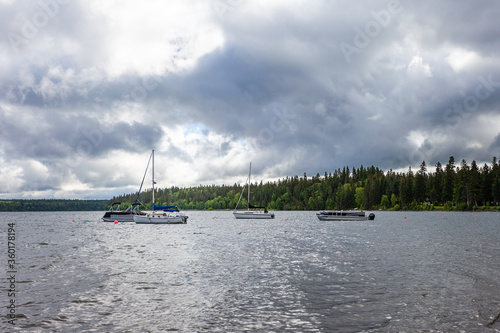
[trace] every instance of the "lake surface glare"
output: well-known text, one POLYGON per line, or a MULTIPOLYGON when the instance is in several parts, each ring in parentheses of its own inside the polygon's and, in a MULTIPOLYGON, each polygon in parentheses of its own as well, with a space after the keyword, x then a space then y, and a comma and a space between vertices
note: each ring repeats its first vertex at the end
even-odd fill
POLYGON ((2 270, 7 278, 7 223, 14 223, 16 231, 16 320, 14 326, 7 322, 8 282, 1 285, 2 319, 0 331, 7 332, 356 332, 500 332, 500 214, 483 212, 377 212, 374 221, 319 221, 314 212, 277 211, 275 220, 235 220, 230 211, 186 211, 189 218, 187 225, 137 225, 133 223, 101 223, 102 212, 42 212, 0 213, 1 226, 2 270))

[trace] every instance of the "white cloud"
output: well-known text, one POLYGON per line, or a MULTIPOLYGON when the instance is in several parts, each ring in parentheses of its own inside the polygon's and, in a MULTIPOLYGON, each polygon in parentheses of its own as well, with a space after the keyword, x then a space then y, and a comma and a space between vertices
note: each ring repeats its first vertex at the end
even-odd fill
POLYGON ((419 131, 410 131, 410 132, 407 136, 407 138, 408 142, 417 148, 422 146, 421 145, 424 143, 426 136, 426 134, 419 131))
POLYGON ((483 59, 479 56, 476 52, 459 48, 460 49, 455 49, 451 51, 449 55, 446 59, 452 67, 454 71, 459 72, 475 66, 483 59))
POLYGON ((8 193, 14 193, 20 191, 24 185, 24 181, 22 177, 23 173, 23 169, 19 166, 14 165, 10 163, 7 163, 4 159, 0 158, 0 162, 2 166, 0 168, 0 182, 2 185, 2 190, 1 188, 2 193, 6 193, 8 198, 8 193))
POLYGON ((102 18, 102 36, 98 37, 105 41, 106 57, 103 69, 110 75, 115 77, 128 72, 134 72, 141 75, 154 74, 161 74, 165 71, 177 71, 190 68, 196 64, 197 59, 222 45, 223 41, 221 31, 211 21, 211 13, 210 2, 173 0, 167 2, 159 0, 145 2, 129 1, 92 1, 91 10, 102 18))
POLYGON ((418 78, 428 78, 432 77, 432 71, 430 65, 423 62, 423 57, 419 55, 415 55, 411 60, 408 66, 408 72, 411 77, 418 78))

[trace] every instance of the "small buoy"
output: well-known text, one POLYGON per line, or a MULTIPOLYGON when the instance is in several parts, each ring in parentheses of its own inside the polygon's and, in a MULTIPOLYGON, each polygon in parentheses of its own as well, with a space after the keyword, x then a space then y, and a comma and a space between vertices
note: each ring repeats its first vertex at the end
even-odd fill
POLYGON ((118 224, 118 220, 116 220, 115 219, 114 224, 118 224))
POLYGON ((404 219, 407 219, 407 216, 404 216, 404 219))
POLYGON ((72 222, 76 222, 73 218, 72 222))

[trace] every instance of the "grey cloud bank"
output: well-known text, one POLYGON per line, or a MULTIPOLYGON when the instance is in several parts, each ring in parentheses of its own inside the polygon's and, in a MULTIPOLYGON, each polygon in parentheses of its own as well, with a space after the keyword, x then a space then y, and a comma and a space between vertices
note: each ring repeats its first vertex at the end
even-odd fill
POLYGON ((437 162, 446 163, 449 156, 484 163, 499 155, 500 119, 500 28, 497 23, 500 5, 493 1, 359 1, 355 2, 329 1, 264 2, 258 1, 152 1, 148 2, 124 1, 121 6, 96 2, 43 0, 37 1, 0 1, 0 134, 0 198, 105 198, 137 190, 151 149, 157 149, 159 186, 196 186, 200 184, 231 184, 245 179, 248 162, 253 161, 256 179, 271 180, 288 176, 329 172, 344 166, 374 165, 386 170, 418 166, 424 159, 429 167, 437 162))

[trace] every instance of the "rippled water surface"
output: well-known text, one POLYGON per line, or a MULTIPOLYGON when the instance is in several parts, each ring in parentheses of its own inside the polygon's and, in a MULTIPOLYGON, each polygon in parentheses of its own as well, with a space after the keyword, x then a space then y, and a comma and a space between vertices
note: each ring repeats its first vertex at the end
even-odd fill
POLYGON ((235 220, 230 212, 205 212, 191 211, 187 225, 138 225, 131 223, 106 223, 99 221, 104 212, 0 213, 3 273, 7 271, 7 223, 15 223, 17 256, 16 297, 16 325, 7 324, 6 313, 8 283, 2 283, 2 319, 0 331, 47 332, 243 332, 500 332, 500 213, 377 212, 375 221, 345 222, 320 222, 313 212, 276 212, 275 220, 235 220))

